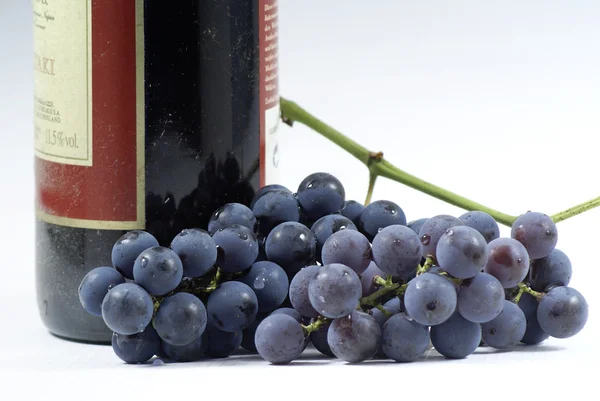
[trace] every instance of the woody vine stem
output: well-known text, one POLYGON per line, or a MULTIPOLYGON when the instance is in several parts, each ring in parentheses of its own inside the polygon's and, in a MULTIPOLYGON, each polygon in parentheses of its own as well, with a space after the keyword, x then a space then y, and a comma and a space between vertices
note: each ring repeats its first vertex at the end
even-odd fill
MULTIPOLYGON (((497 222, 510 227, 518 217, 501 212, 423 180, 398 168, 385 159, 382 152, 372 152, 328 125, 293 102, 286 99, 280 98, 282 122, 292 126, 295 121, 312 129, 328 139, 355 157, 369 169, 369 185, 365 204, 370 203, 374 187, 378 177, 384 177, 403 184, 424 193, 453 205, 469 211, 478 210, 490 214, 497 222)), ((600 206, 600 196, 561 212, 551 215, 554 222, 560 222, 596 207, 600 206)))

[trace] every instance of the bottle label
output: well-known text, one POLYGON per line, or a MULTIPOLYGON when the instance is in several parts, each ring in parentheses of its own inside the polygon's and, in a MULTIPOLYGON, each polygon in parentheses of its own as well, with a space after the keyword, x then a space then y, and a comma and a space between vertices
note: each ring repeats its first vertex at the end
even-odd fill
POLYGON ((35 0, 33 4, 35 52, 35 133, 36 210, 39 218, 50 223, 74 227, 96 229, 135 229, 144 227, 144 74, 143 51, 143 0, 127 1, 101 0, 35 0))
POLYGON ((260 62, 260 97, 261 153, 261 186, 278 182, 279 148, 277 135, 280 125, 280 110, 278 80, 278 0, 260 0, 259 5, 259 14, 260 62))

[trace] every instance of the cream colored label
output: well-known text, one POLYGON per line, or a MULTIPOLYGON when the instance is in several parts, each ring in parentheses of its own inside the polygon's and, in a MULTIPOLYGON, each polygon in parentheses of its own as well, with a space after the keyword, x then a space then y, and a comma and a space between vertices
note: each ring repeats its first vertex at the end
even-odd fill
POLYGON ((91 47, 90 40, 91 0, 33 0, 35 92, 34 104, 35 140, 36 156, 52 162, 92 167, 91 91, 90 52, 91 47))

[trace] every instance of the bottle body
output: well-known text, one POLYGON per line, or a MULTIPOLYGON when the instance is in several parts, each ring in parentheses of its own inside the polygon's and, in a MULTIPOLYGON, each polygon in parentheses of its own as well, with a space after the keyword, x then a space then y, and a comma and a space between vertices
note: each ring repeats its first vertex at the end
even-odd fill
POLYGON ((205 227, 212 212, 224 202, 248 203, 259 186, 276 180, 276 134, 278 126, 276 4, 274 0, 220 1, 194 1, 176 4, 154 0, 123 2, 104 0, 74 2, 57 0, 48 4, 36 2, 36 120, 36 275, 38 302, 42 319, 52 333, 71 339, 96 342, 108 342, 111 334, 100 318, 88 315, 79 304, 77 288, 84 275, 94 267, 111 265, 110 257, 112 245, 127 229, 149 230, 165 247, 182 228, 205 227), (70 32, 61 31, 63 25, 70 26, 70 32))

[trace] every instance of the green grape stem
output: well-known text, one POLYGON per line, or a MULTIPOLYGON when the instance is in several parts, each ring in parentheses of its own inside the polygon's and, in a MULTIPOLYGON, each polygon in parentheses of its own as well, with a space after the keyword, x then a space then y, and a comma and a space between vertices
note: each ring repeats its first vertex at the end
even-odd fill
MULTIPOLYGON (((423 180, 400 169, 386 160, 381 152, 372 152, 320 120, 297 104, 284 98, 280 98, 281 112, 282 121, 291 126, 296 122, 300 123, 312 129, 342 148, 369 168, 369 185, 366 200, 366 204, 370 203, 377 178, 381 176, 403 184, 440 200, 468 211, 478 210, 490 214, 497 222, 510 227, 518 216, 510 215, 496 210, 423 180)), ((600 196, 589 201, 552 215, 553 222, 560 222, 596 207, 600 206, 600 196)))
POLYGON ((427 257, 423 266, 419 266, 416 273, 418 275, 420 275, 426 272, 431 269, 431 268, 434 264, 435 261, 433 256, 431 255, 427 255, 427 257))
POLYGON ((545 294, 542 292, 535 291, 532 289, 526 284, 522 282, 518 284, 519 291, 517 295, 515 297, 516 301, 513 302, 518 303, 523 293, 527 293, 531 295, 537 299, 538 301, 542 299, 545 294))
POLYGON ((306 336, 313 332, 318 330, 324 325, 325 325, 331 321, 332 320, 322 316, 319 316, 315 321, 308 325, 302 325, 303 328, 306 336))

